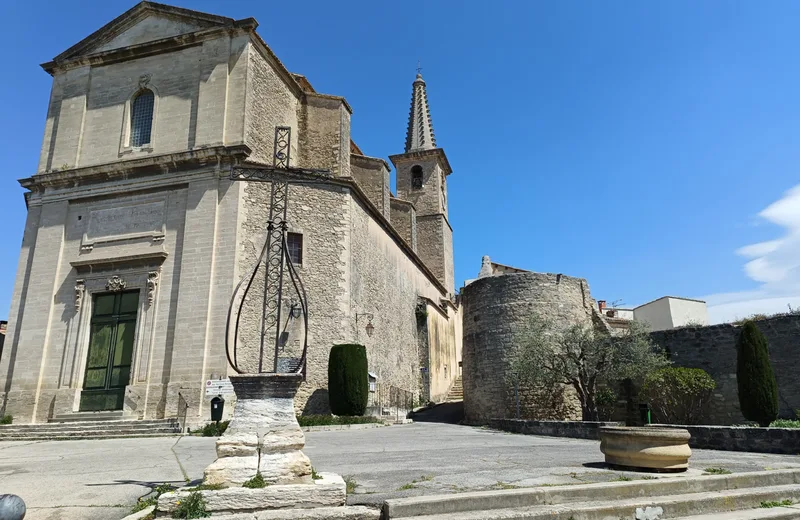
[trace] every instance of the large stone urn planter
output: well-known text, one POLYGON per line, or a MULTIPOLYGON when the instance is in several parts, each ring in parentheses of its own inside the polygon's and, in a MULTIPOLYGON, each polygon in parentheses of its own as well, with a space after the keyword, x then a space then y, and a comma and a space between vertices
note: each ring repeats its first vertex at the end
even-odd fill
POLYGON ((601 443, 600 449, 604 453, 606 463, 627 468, 667 471, 685 471, 688 467, 688 461, 691 455, 691 450, 688 444, 690 433, 684 429, 641 427, 600 427, 599 432, 601 443))

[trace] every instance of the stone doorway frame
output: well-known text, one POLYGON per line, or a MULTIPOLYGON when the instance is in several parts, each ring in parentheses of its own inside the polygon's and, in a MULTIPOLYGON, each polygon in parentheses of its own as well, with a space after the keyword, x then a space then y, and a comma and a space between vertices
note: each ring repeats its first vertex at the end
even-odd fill
MULTIPOLYGON (((59 408, 78 412, 85 374, 85 368, 88 352, 93 299, 95 294, 127 290, 139 290, 139 296, 130 379, 125 392, 127 397, 130 386, 148 385, 153 361, 159 284, 161 277, 162 263, 167 253, 160 253, 157 258, 151 257, 138 265, 121 266, 120 259, 88 263, 72 262, 74 268, 70 277, 75 287, 75 309, 68 323, 68 329, 58 386, 59 390, 69 390, 70 401, 59 408)), ((132 407, 128 399, 124 399, 123 412, 133 412, 141 418, 146 415, 147 397, 140 407, 132 407)))

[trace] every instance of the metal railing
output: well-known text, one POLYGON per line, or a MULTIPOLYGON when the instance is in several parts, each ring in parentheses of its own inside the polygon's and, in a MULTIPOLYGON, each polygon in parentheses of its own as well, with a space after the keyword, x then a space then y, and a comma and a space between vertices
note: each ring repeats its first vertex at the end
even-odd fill
POLYGON ((374 392, 370 392, 367 413, 385 419, 393 419, 397 421, 406 418, 408 414, 412 411, 415 403, 414 393, 394 386, 377 384, 374 392))
POLYGON ((188 403, 180 392, 178 394, 178 403, 177 418, 179 425, 180 429, 180 433, 186 433, 186 420, 189 406, 188 403))

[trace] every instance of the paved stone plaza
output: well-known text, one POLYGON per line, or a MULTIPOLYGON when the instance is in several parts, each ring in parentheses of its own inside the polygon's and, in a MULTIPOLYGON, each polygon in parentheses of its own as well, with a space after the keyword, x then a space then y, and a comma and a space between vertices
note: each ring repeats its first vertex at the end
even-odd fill
MULTIPOLYGON (((624 474, 606 470, 597 464, 602 458, 597 441, 516 435, 479 428, 432 423, 414 424, 372 429, 307 433, 306 451, 317 471, 335 472, 353 478, 357 491, 348 498, 348 503, 379 503, 387 497, 445 493, 518 486, 606 481, 617 479, 624 474)), ((182 485, 187 477, 193 481, 201 478, 205 467, 214 460, 214 439, 195 437, 163 437, 155 438, 81 441, 0 442, 0 493, 14 493, 24 497, 30 510, 27 520, 114 520, 124 517, 138 497, 147 491, 147 485, 165 482, 182 485)), ((690 474, 698 474, 708 467, 725 468, 735 472, 800 467, 800 457, 762 454, 695 450, 690 474)), ((635 474, 625 474, 634 479, 642 476, 635 474)), ((678 477, 657 475, 661 479, 678 477)))

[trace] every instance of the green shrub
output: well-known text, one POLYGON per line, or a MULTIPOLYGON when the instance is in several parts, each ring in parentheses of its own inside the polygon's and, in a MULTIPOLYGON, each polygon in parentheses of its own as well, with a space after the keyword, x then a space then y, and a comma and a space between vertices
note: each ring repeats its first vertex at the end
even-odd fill
POLYGON ((264 479, 262 475, 259 470, 254 477, 246 481, 242 485, 242 487, 247 488, 255 489, 259 488, 263 488, 267 486, 267 482, 264 479))
POLYGON ((677 367, 667 367, 647 375, 639 395, 650 404, 656 415, 658 421, 673 424, 698 424, 702 419, 716 384, 712 377, 702 369, 677 367))
POLYGON ((207 437, 215 437, 222 436, 226 430, 229 424, 229 421, 221 421, 218 423, 214 422, 206 424, 201 430, 202 436, 207 437))
POLYGON ((330 408, 333 414, 343 416, 360 416, 365 413, 368 399, 369 387, 366 349, 363 345, 351 344, 333 345, 330 352, 328 370, 328 387, 330 408))
POLYGON ((763 427, 767 426, 778 417, 778 394, 776 380, 770 362, 767 341, 756 325, 751 321, 746 321, 743 326, 737 344, 737 375, 738 393, 741 411, 746 419, 757 422, 763 427))
POLYGON ((314 426, 343 425, 377 423, 381 422, 379 418, 372 416, 344 416, 322 415, 302 415, 297 417, 298 422, 301 427, 314 426))
POLYGON ((171 518, 186 519, 190 519, 205 518, 211 516, 206 509, 206 503, 202 495, 199 491, 193 491, 185 498, 179 501, 177 507, 173 513, 171 518))
POLYGON ((769 424, 770 427, 779 428, 787 428, 800 429, 800 420, 778 419, 769 424))
POLYGON ((13 422, 13 416, 11 415, 3 415, 0 419, 0 424, 5 424, 5 425, 14 423, 13 422))
POLYGON ((599 421, 610 421, 612 417, 617 401, 617 396, 615 392, 609 388, 602 388, 597 391, 595 398, 598 411, 599 421))

